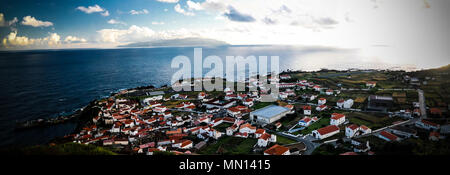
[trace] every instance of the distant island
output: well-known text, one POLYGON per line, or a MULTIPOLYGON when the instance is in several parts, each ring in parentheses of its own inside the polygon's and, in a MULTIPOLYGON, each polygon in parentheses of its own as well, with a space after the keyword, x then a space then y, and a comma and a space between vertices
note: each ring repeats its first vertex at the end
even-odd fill
POLYGON ((181 39, 175 39, 163 40, 159 40, 144 42, 139 42, 123 45, 117 46, 120 47, 177 47, 198 46, 225 46, 229 45, 229 44, 223 41, 216 40, 212 39, 202 38, 185 38, 181 39))

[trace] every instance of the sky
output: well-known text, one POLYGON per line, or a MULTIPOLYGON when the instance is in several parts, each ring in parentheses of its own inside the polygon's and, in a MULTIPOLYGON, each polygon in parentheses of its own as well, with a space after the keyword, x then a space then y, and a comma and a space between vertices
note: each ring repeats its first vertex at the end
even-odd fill
MULTIPOLYGON (((2 0, 0 8, 0 50, 35 49, 89 48, 113 48, 117 46, 137 42, 195 37, 215 39, 236 45, 255 45, 259 44, 274 45, 313 46, 356 50, 355 57, 370 62, 389 62, 395 64, 408 64, 432 67, 449 64, 450 47, 450 1, 446 0, 125 0, 38 0, 2 0)), ((337 55, 326 55, 332 57, 337 55)))

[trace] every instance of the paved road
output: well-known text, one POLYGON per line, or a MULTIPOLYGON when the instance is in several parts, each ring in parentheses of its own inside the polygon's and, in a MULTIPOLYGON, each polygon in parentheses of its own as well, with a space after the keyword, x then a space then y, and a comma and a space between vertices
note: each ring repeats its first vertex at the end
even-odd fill
POLYGON ((319 143, 315 143, 309 140, 301 138, 302 137, 296 137, 289 135, 286 134, 282 132, 278 132, 278 134, 283 136, 297 141, 300 142, 304 143, 306 146, 306 150, 303 155, 311 155, 314 150, 321 145, 319 143))
POLYGON ((426 119, 427 118, 426 107, 425 101, 424 94, 423 90, 419 89, 416 91, 418 91, 419 99, 420 109, 421 113, 421 117, 426 119))

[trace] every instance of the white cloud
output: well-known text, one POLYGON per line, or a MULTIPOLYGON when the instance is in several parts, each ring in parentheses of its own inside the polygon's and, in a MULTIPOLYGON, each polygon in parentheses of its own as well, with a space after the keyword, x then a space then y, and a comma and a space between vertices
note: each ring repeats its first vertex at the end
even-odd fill
POLYGON ((153 20, 152 25, 161 25, 166 24, 164 22, 160 22, 154 21, 153 20))
POLYGON ((107 23, 112 24, 117 24, 126 25, 126 23, 125 22, 113 19, 111 19, 107 21, 107 23))
POLYGON ((36 27, 46 27, 53 26, 53 23, 48 21, 44 21, 38 20, 36 18, 29 16, 25 16, 22 21, 21 23, 22 25, 26 25, 36 27))
POLYGON ((97 5, 85 7, 84 6, 80 6, 76 8, 76 9, 88 14, 95 13, 101 13, 102 16, 109 16, 109 11, 108 11, 105 9, 96 4, 97 5))
POLYGON ((169 3, 177 3, 180 1, 178 0, 157 0, 158 2, 169 3))
POLYGON ((60 39, 61 37, 56 33, 49 33, 49 36, 42 38, 29 38, 25 36, 17 36, 17 31, 12 31, 9 35, 4 38, 3 38, 2 42, 3 46, 7 48, 16 47, 36 46, 49 47, 56 46, 60 44, 60 39))
POLYGON ((142 9, 144 10, 132 10, 129 12, 132 16, 133 15, 148 14, 150 12, 146 9, 142 9))
POLYGON ((203 10, 203 7, 200 2, 194 2, 190 0, 189 0, 185 3, 187 3, 189 9, 192 10, 203 10))
POLYGON ((109 14, 110 16, 109 11, 106 11, 100 14, 103 16, 109 16, 109 14))
POLYGON ((194 16, 195 14, 191 12, 186 11, 182 8, 181 8, 180 4, 178 4, 174 6, 174 10, 178 13, 182 14, 186 16, 194 16))
POLYGON ((18 21, 17 17, 15 17, 11 20, 10 21, 6 21, 4 18, 4 14, 2 13, 0 13, 0 27, 6 27, 11 26, 18 22, 18 21))
POLYGON ((145 41, 152 38, 154 36, 155 32, 149 28, 145 27, 140 27, 135 25, 131 25, 128 29, 119 30, 121 29, 103 29, 96 32, 99 34, 99 39, 101 42, 112 43, 121 43, 132 42, 145 41))
POLYGON ((83 38, 79 38, 74 36, 67 36, 64 40, 65 43, 86 43, 87 41, 87 40, 83 38))

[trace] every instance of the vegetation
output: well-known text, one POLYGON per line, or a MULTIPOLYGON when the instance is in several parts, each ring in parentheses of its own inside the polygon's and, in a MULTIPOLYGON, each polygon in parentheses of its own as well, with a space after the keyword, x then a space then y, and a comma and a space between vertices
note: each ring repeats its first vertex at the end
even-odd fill
POLYGON ((242 138, 236 137, 224 136, 217 141, 217 143, 210 144, 199 152, 201 154, 209 154, 207 155, 216 154, 237 155, 248 154, 252 154, 252 150, 257 141, 257 139, 253 138, 242 138))
POLYGON ((8 154, 10 153, 16 155, 116 155, 118 154, 111 151, 106 148, 92 145, 86 145, 74 143, 63 143, 65 144, 45 145, 39 145, 20 148, 11 148, 3 150, 0 151, 4 154, 8 154))

